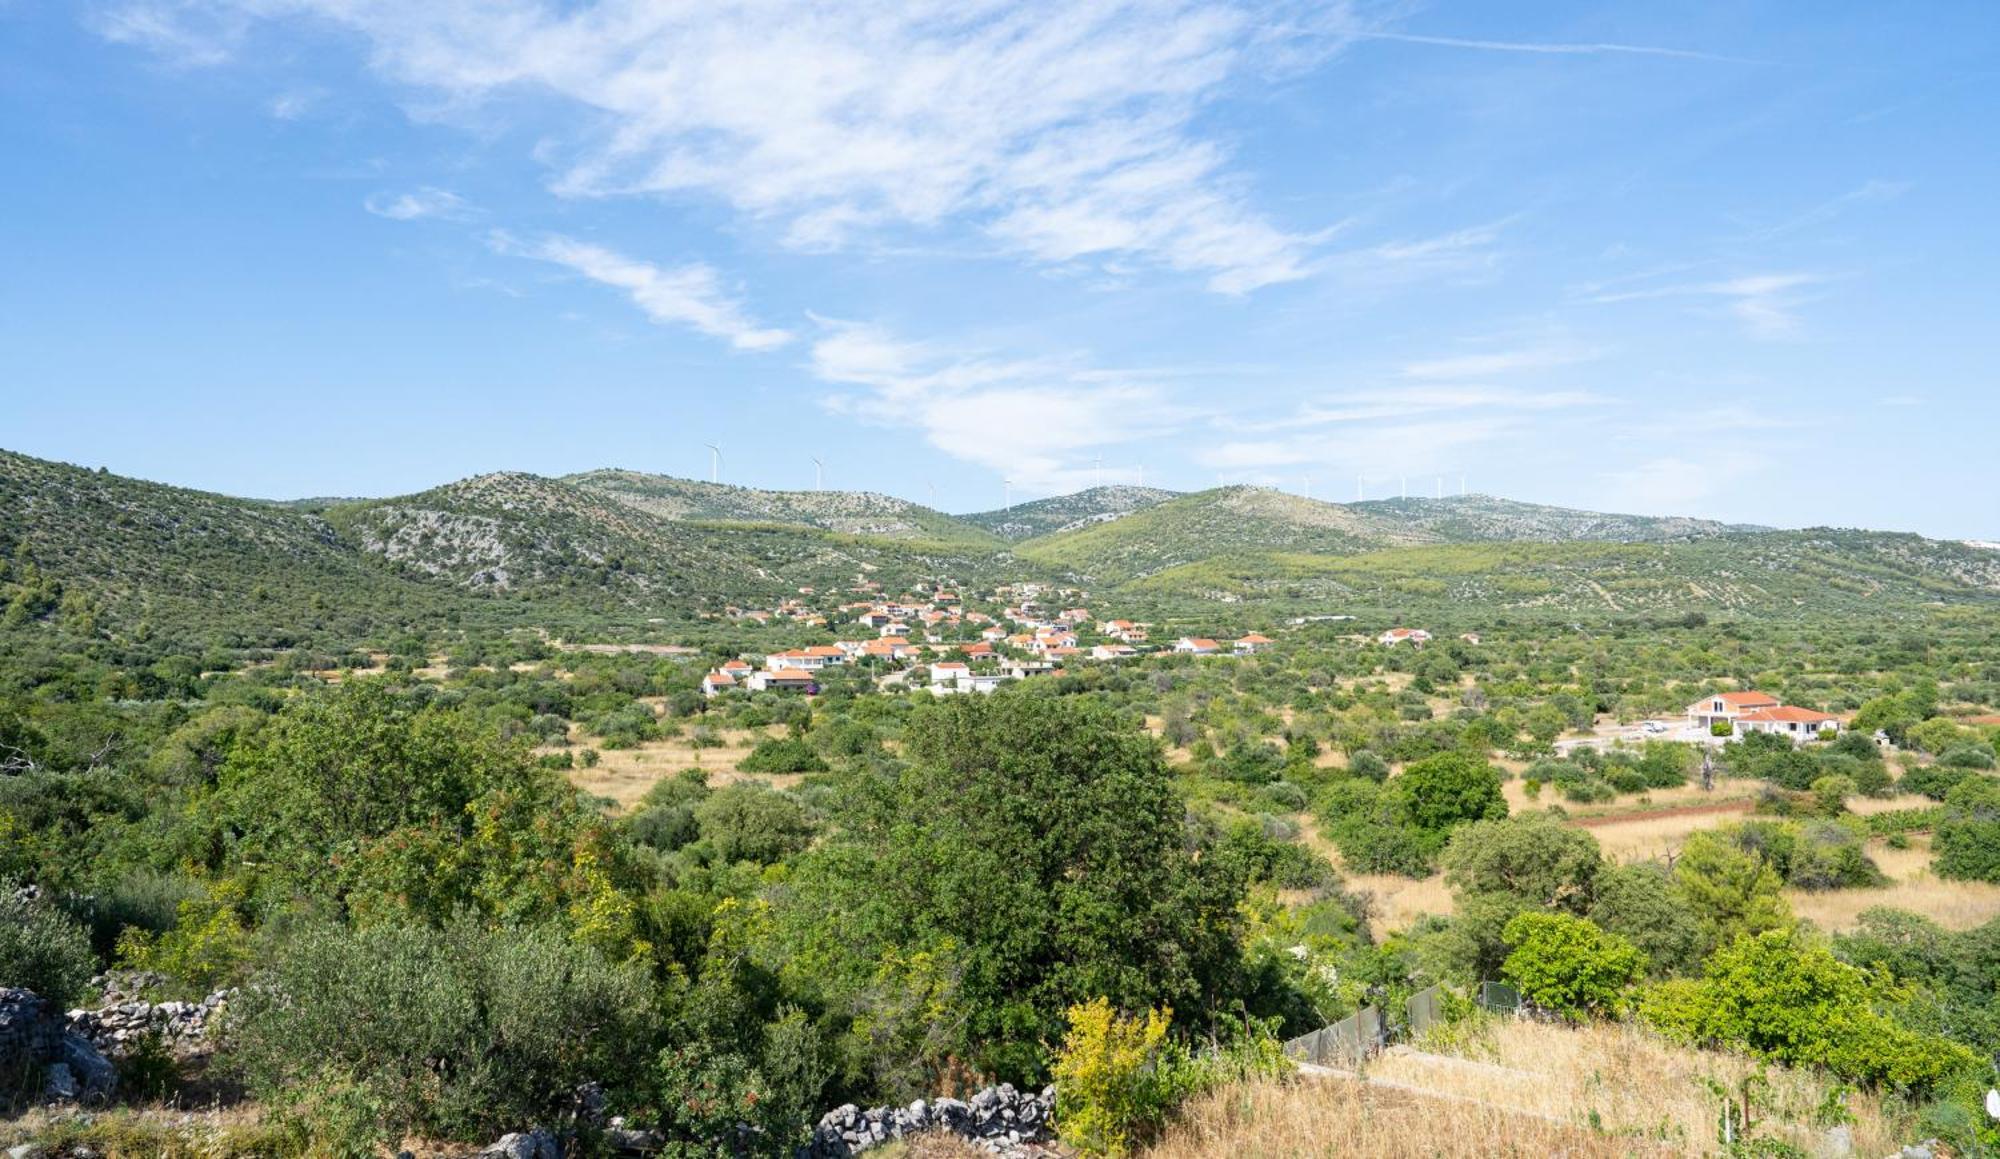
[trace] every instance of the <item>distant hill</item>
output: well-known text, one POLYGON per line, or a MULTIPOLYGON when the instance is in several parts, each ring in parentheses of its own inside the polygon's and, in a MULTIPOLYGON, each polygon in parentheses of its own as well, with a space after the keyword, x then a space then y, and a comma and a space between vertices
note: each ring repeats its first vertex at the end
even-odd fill
POLYGON ((1348 607, 1544 612, 1581 614, 1656 612, 1750 613, 1788 617, 1833 612, 1886 614, 1930 604, 2000 601, 2000 555, 1908 534, 1828 529, 1744 533, 1656 543, 1566 542, 1475 542, 1394 548, 1342 556, 1271 552, 1223 555, 1158 572, 1126 587, 1127 598, 1178 601, 1263 599, 1348 607))
POLYGON ((772 491, 711 483, 620 469, 604 469, 564 477, 563 482, 604 495, 663 519, 679 521, 715 521, 790 524, 861 536, 997 547, 999 539, 981 527, 906 500, 871 492, 829 491, 772 491))
POLYGON ((1006 540, 1015 541, 1087 527, 1093 524, 1111 521, 1174 499, 1179 493, 1162 489, 1124 485, 1111 485, 1092 488, 1070 494, 1025 502, 1006 508, 960 516, 961 521, 980 527, 1006 540))
POLYGON ((184 647, 277 647, 312 638, 348 639, 443 618, 450 600, 374 569, 321 517, 275 505, 153 483, 0 451, 0 562, 0 603, 21 596, 29 580, 44 593, 22 604, 37 620, 58 623, 81 638, 110 635, 137 642, 158 634, 176 636, 184 647))
POLYGON ((1657 517, 1602 513, 1519 502, 1483 495, 1372 500, 1349 505, 1356 511, 1450 542, 1479 541, 1560 541, 1657 542, 1680 541, 1771 529, 1754 525, 1732 524, 1686 517, 1657 517))
POLYGON ((399 498, 286 504, 231 498, 0 452, 0 647, 19 647, 41 631, 46 655, 104 646, 195 653, 299 646, 336 648, 439 628, 640 629, 773 602, 807 586, 833 593, 866 578, 892 590, 929 578, 976 590, 1009 579, 1074 580, 1127 610, 1213 600, 1259 600, 1317 609, 1460 610, 1594 616, 1660 612, 1909 615, 1930 603, 2000 603, 2000 551, 1896 533, 1823 529, 1768 531, 1692 520, 1592 514, 1481 497, 1340 505, 1244 486, 1179 495, 1118 487, 1019 506, 1016 524, 989 526, 882 495, 753 491, 615 471, 554 479, 519 473, 486 474, 399 498), (1032 520, 1056 529, 1009 543, 1032 520))
POLYGON ((1022 558, 1084 577, 1097 584, 1115 586, 1183 565, 1215 557, 1261 552, 1343 555, 1435 539, 1431 533, 1410 529, 1347 506, 1311 500, 1270 489, 1236 486, 1177 496, 1118 518, 1023 541, 1015 550, 1022 558))

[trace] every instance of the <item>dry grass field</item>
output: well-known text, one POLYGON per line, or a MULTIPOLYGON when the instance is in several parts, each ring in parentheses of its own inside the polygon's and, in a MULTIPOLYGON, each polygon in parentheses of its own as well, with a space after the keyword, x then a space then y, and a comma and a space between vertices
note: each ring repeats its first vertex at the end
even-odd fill
MULTIPOLYGON (((1716 1135, 1722 1107, 1717 1088, 1740 1093, 1753 1075, 1751 1110, 1757 1133, 1820 1155, 1826 1136, 1813 1122, 1830 1094, 1825 1082, 1809 1074, 1759 1066, 1747 1059, 1675 1047, 1637 1029, 1621 1026, 1565 1027, 1508 1021, 1498 1023, 1450 1055, 1398 1049, 1369 1063, 1363 1081, 1339 1077, 1307 1077, 1291 1083, 1230 1086, 1191 1102, 1163 1138, 1143 1153, 1151 1159, 1193 1159, 1198 1156, 1629 1156, 1697 1154, 1721 1151, 1716 1135)), ((1893 1153, 1900 1142, 1874 1098, 1848 1093, 1854 1155, 1893 1153)))
POLYGON ((1147 1159, 1208 1159, 1215 1156, 1260 1159, 1312 1156, 1386 1159, 1405 1157, 1542 1157, 1559 1155, 1581 1159, 1611 1159, 1636 1154, 1674 1154, 1670 1149, 1642 1146, 1594 1134, 1588 1128, 1553 1122, 1492 1107, 1352 1081, 1334 1079, 1228 1086, 1191 1101, 1161 1139, 1141 1153, 1147 1159))
MULTIPOLYGON (((1822 1133, 1811 1124, 1830 1091, 1826 1080, 1812 1074, 1759 1064, 1746 1057, 1680 1048, 1630 1025, 1596 1025, 1574 1028, 1510 1020, 1496 1022, 1472 1043, 1448 1056, 1395 1049, 1368 1064, 1367 1078, 1527 1116, 1537 1116, 1580 1127, 1592 1125, 1632 1146, 1645 1139, 1663 1144, 1669 1154, 1717 1150, 1715 1134, 1720 1105, 1714 1086, 1740 1092, 1753 1074, 1764 1077, 1752 1090, 1752 1116, 1764 1133, 1817 1155, 1822 1133)), ((1874 1097, 1850 1094, 1845 1101, 1854 1118, 1855 1153, 1863 1155, 1892 1153, 1899 1144, 1874 1097)))
POLYGON ((1787 896, 1796 914, 1833 933, 1854 928, 1862 911, 1877 906, 1887 906, 1923 914, 1952 930, 1970 929, 2000 916, 2000 884, 1940 880, 1930 869, 1931 854, 1928 836, 1912 836, 1909 848, 1897 851, 1880 841, 1870 842, 1866 850, 1892 882, 1886 888, 1846 890, 1816 893, 1788 889, 1787 896))
MULTIPOLYGON (((588 793, 614 800, 620 809, 630 807, 658 781, 686 768, 700 768, 708 773, 711 786, 747 778, 736 767, 760 739, 785 734, 782 725, 761 730, 717 729, 714 734, 723 741, 723 747, 695 748, 687 736, 651 741, 630 749, 601 750, 597 766, 572 768, 568 775, 573 784, 588 793)), ((757 776, 780 788, 790 788, 800 779, 797 775, 757 776)), ((592 737, 573 732, 571 742, 572 752, 591 747, 592 737)))

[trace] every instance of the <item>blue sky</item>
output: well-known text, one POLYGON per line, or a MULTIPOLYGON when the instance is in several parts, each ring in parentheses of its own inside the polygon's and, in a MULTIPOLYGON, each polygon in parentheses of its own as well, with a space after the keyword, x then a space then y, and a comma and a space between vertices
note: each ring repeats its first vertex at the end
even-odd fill
POLYGON ((718 442, 728 482, 810 487, 817 455, 829 486, 884 490, 960 511, 1105 480, 1191 488, 1246 481, 1338 499, 1458 488, 1583 507, 2000 538, 1993 460, 2000 415, 2000 148, 2000 5, 1299 3, 1208 0, 1030 4, 488 0, 0 0, 0 149, 8 159, 0 234, 0 446, 187 485, 258 496, 396 494, 491 469, 565 473, 607 464, 703 477, 718 442))

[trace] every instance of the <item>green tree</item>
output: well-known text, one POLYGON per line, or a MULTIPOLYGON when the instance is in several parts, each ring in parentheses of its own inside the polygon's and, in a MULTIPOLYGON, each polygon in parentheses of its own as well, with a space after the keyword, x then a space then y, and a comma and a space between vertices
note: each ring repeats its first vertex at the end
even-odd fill
POLYGON ((1597 925, 1630 941, 1645 955, 1652 971, 1662 977, 1691 970, 1699 964, 1704 938, 1702 927, 1677 889, 1672 873, 1657 861, 1607 867, 1595 880, 1595 896, 1587 916, 1597 925))
POLYGON ((738 782, 714 791, 692 808, 703 842, 721 863, 748 861, 770 865, 806 848, 815 830, 803 807, 791 796, 753 782, 738 782))
POLYGON ((1043 1043, 1057 1039, 1068 1007, 1101 995, 1126 1010, 1168 1005, 1194 1019, 1226 1002, 1234 985, 1244 871, 1228 857, 1203 856, 1184 842, 1184 811, 1155 741, 1099 703, 1024 692, 923 704, 912 715, 905 734, 906 767, 891 778, 857 786, 857 797, 836 834, 800 859, 786 910, 787 976, 831 1007, 859 1002, 886 955, 909 956, 950 943, 957 973, 955 1006, 964 1024, 956 1050, 980 1068, 1018 1079, 1040 1075, 1043 1043))
POLYGON ((1493 819, 1506 816, 1507 810, 1499 771, 1481 759, 1461 752, 1444 752, 1413 763, 1389 784, 1404 806, 1406 816, 1416 827, 1442 833, 1464 822, 1493 819))
POLYGON ((1562 913, 1520 913, 1507 923, 1502 937, 1512 949, 1501 969, 1502 976, 1517 987, 1523 998, 1541 1008, 1573 1018, 1617 1016, 1625 1007, 1629 987, 1645 973, 1644 955, 1626 939, 1602 930, 1590 921, 1562 913))
POLYGON ((1701 927, 1707 947, 1726 945, 1738 937, 1781 928, 1790 922, 1790 911, 1782 895, 1782 877, 1766 860, 1742 849, 1711 830, 1694 833, 1683 847, 1674 867, 1674 879, 1678 892, 1701 927))
POLYGON ((1849 1079, 1923 1089, 1978 1063, 1977 1055, 1960 1044, 1902 1027, 1878 1010, 1898 997, 1884 980, 1838 960, 1824 940, 1785 928, 1739 938, 1710 957, 1701 980, 1678 980, 1657 984, 1642 999, 1641 1014, 1649 1023, 1674 1037, 1704 1045, 1739 1048, 1787 1065, 1821 1066, 1849 1079))
POLYGON ((1939 876, 1952 879, 2000 882, 2000 782, 1988 777, 1975 775, 1968 777, 1949 792, 1933 838, 1934 865, 1939 876))

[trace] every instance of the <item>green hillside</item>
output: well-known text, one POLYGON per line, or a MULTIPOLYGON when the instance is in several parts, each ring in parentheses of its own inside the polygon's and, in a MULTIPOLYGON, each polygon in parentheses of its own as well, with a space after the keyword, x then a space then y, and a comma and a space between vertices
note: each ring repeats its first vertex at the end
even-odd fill
POLYGON ((562 480, 663 519, 678 521, 716 521, 799 525, 849 535, 987 547, 998 546, 1000 539, 978 526, 906 500, 870 492, 828 491, 772 491, 710 483, 620 469, 604 469, 569 476, 562 480))
POLYGON ((1482 541, 1559 541, 1660 542, 1698 539, 1770 528, 1683 517, 1657 517, 1602 513, 1514 501, 1485 495, 1370 500, 1350 505, 1353 510, 1449 542, 1482 541))
POLYGON ((157 484, 0 451, 0 584, 11 627, 46 624, 77 638, 138 643, 161 635, 191 646, 246 647, 282 646, 309 639, 356 639, 368 634, 441 619, 454 602, 447 594, 414 587, 381 570, 340 540, 332 524, 318 516, 275 505, 157 484))
POLYGON ((1310 500, 1269 489, 1238 486, 1183 495, 1114 520, 1024 541, 1016 550, 1024 559, 1104 585, 1116 586, 1189 564, 1217 558, 1260 553, 1293 553, 1318 556, 1337 556, 1435 539, 1341 505, 1310 500))
POLYGON ((1016 541, 1078 529, 1113 520, 1150 508, 1178 497, 1179 493, 1156 488, 1122 485, 1109 485, 1017 504, 1007 508, 959 516, 961 521, 975 525, 1009 541, 1016 541))
POLYGON ((1347 607, 1414 609, 1442 608, 1600 615, 1645 612, 1755 613, 1766 616, 1910 609, 1929 603, 2000 602, 2000 553, 1898 533, 1815 529, 1741 534, 1667 543, 1463 543, 1388 549, 1341 557, 1273 552, 1229 555, 1168 569, 1131 584, 1130 596, 1157 600, 1258 599, 1347 607))

